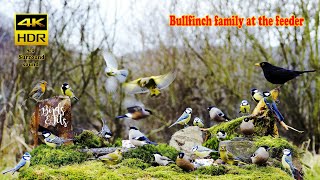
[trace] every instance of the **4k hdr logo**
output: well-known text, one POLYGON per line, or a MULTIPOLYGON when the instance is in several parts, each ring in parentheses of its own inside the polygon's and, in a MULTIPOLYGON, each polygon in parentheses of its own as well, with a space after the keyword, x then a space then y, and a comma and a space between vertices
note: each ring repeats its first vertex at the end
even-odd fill
POLYGON ((16 14, 15 17, 15 45, 48 45, 48 15, 46 14, 16 14))

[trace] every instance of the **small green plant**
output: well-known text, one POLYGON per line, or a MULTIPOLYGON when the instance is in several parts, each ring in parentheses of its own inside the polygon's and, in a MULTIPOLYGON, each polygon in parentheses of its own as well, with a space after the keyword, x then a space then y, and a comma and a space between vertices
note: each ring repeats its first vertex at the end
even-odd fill
POLYGON ((204 174, 213 176, 226 174, 227 172, 227 170, 225 166, 209 166, 205 167, 201 167, 197 169, 197 170, 192 173, 196 174, 204 174))
POLYGON ((76 136, 75 135, 74 141, 76 145, 83 147, 92 148, 96 148, 105 147, 109 145, 109 143, 103 138, 99 136, 93 132, 88 130, 84 130, 80 135, 76 136))
POLYGON ((146 163, 139 159, 133 158, 128 158, 130 159, 126 159, 122 161, 119 165, 122 166, 126 166, 132 168, 136 168, 145 169, 151 166, 149 165, 151 164, 146 163))

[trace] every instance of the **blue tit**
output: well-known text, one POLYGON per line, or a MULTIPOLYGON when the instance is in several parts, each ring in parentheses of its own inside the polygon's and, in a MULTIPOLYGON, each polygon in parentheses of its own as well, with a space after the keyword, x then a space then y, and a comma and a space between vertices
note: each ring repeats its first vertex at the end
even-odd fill
POLYGON ((240 105, 240 109, 239 113, 248 114, 250 113, 250 105, 247 100, 242 100, 241 104, 240 105))
POLYGON ((289 170, 291 173, 292 177, 294 177, 295 171, 296 169, 293 164, 292 159, 291 151, 288 149, 284 149, 283 152, 282 160, 282 164, 284 168, 289 170))
POLYGON ((47 86, 47 82, 43 80, 42 80, 38 82, 33 88, 30 92, 27 99, 25 101, 30 98, 34 99, 37 103, 39 101, 41 96, 45 93, 47 86))
POLYGON ((158 152, 154 154, 153 153, 155 160, 155 162, 160 165, 163 166, 165 166, 169 164, 169 163, 173 163, 173 162, 170 158, 163 156, 159 153, 158 152))
POLYGON ((105 73, 107 77, 106 84, 106 90, 110 93, 111 93, 115 92, 118 86, 118 82, 122 83, 123 82, 125 81, 128 76, 128 70, 124 69, 122 69, 118 70, 118 64, 115 58, 110 53, 106 52, 102 55, 104 55, 104 59, 106 64, 105 73))
POLYGON ((258 89, 254 88, 252 89, 251 90, 251 95, 253 100, 258 103, 262 98, 263 100, 263 95, 258 89))
POLYGON ((115 164, 122 160, 123 156, 122 155, 121 149, 116 149, 115 151, 106 155, 102 156, 99 157, 99 161, 100 160, 107 163, 108 164, 115 164))
POLYGON ((214 152, 218 152, 218 151, 210 149, 209 148, 198 145, 197 145, 193 147, 192 150, 193 154, 194 154, 200 158, 204 158, 209 156, 210 154, 210 153, 214 152))
POLYGON ((125 91, 129 94, 133 94, 150 92, 151 97, 155 96, 159 96, 161 94, 160 90, 161 90, 168 87, 174 80, 176 77, 176 72, 175 70, 166 74, 157 76, 146 77, 140 78, 130 82, 124 84, 125 91))
POLYGON ((131 143, 135 146, 142 146, 148 144, 157 145, 157 143, 151 141, 142 133, 135 127, 130 127, 129 134, 129 139, 131 143))
POLYGON ((45 144, 51 147, 56 148, 58 146, 60 146, 66 142, 72 141, 72 139, 64 139, 53 134, 49 131, 46 130, 42 132, 42 134, 44 137, 45 144))
POLYGON ((179 117, 177 121, 175 122, 170 126, 169 127, 169 128, 177 124, 183 125, 187 126, 187 125, 191 118, 192 109, 190 108, 186 108, 186 109, 183 114, 179 117))
POLYGON ((254 132, 254 126, 253 121, 248 118, 244 118, 241 124, 240 125, 240 130, 245 136, 248 135, 252 135, 254 132))
POLYGON ((227 137, 227 133, 225 131, 221 130, 219 130, 216 135, 216 136, 219 141, 223 140, 227 137))
POLYGON ((128 113, 124 115, 118 116, 117 115, 116 119, 127 118, 135 120, 140 120, 149 116, 152 115, 152 111, 148 109, 146 109, 142 106, 134 106, 132 107, 128 107, 127 109, 128 113))
POLYGON ((269 152, 270 148, 267 146, 263 146, 259 147, 251 157, 252 162, 253 164, 262 165, 266 163, 268 161, 269 157, 269 152))
POLYGON ((190 172, 190 171, 194 171, 195 169, 194 165, 191 163, 189 158, 187 158, 183 152, 180 152, 177 157, 176 160, 176 165, 178 166, 185 171, 190 172))
POLYGON ((5 171, 1 173, 4 174, 5 174, 9 172, 12 172, 13 175, 15 172, 23 170, 29 167, 30 165, 30 161, 31 157, 30 153, 26 152, 22 157, 18 164, 13 168, 5 171))
POLYGON ((203 128, 204 127, 204 123, 203 120, 198 117, 195 117, 193 123, 194 126, 199 126, 197 127, 203 128))
POLYGON ((225 122, 231 119, 225 115, 221 110, 216 107, 212 106, 211 105, 208 109, 210 117, 210 119, 218 122, 225 122))
POLYGON ((65 82, 61 87, 61 93, 66 96, 70 96, 68 97, 73 98, 78 101, 79 99, 75 96, 73 91, 71 87, 70 87, 68 83, 65 82))
POLYGON ((272 97, 270 92, 266 91, 267 92, 263 92, 264 100, 264 101, 268 108, 272 113, 276 115, 276 116, 279 121, 283 121, 284 119, 284 118, 278 109, 275 102, 274 101, 272 97))
POLYGON ((112 137, 112 133, 110 129, 107 124, 105 119, 101 118, 102 122, 102 128, 100 132, 99 133, 100 135, 107 139, 111 138, 112 137))

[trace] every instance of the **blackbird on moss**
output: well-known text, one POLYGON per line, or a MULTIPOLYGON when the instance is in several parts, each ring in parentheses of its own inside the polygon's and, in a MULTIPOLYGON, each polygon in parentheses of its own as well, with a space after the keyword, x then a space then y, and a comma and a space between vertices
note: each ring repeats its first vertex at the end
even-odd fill
POLYGON ((292 79, 293 79, 301 74, 310 72, 314 72, 317 70, 299 71, 290 70, 275 66, 267 62, 260 62, 262 63, 257 63, 254 65, 259 66, 262 68, 264 75, 267 80, 268 81, 273 84, 283 84, 292 79))

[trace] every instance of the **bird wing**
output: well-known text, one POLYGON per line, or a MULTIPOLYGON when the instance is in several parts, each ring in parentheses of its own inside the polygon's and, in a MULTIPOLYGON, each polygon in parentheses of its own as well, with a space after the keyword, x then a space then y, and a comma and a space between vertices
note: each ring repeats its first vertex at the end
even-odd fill
POLYGON ((17 165, 16 165, 14 169, 15 169, 15 171, 19 170, 21 168, 26 164, 26 160, 22 159, 21 159, 17 165))
POLYGON ((106 65, 109 69, 109 67, 116 69, 118 69, 118 64, 116 60, 113 55, 108 52, 104 52, 103 54, 106 65))
POLYGON ((138 137, 132 138, 139 141, 148 141, 149 139, 148 138, 144 136, 142 136, 138 137))
POLYGON ((159 89, 163 89, 167 87, 173 82, 176 77, 176 71, 172 71, 168 73, 163 75, 155 76, 151 76, 150 79, 154 80, 154 81, 159 89))
POLYGON ((289 165, 292 172, 296 169, 295 168, 292 162, 292 159, 290 157, 286 156, 285 159, 285 160, 288 164, 289 165))
POLYGON ((227 152, 227 158, 230 160, 234 160, 235 158, 233 154, 229 152, 227 152))
POLYGON ((198 149, 199 152, 211 151, 212 152, 219 152, 214 150, 213 150, 209 148, 201 146, 199 146, 198 149))
POLYGON ((138 106, 134 106, 132 107, 128 107, 127 110, 129 113, 133 113, 138 111, 141 112, 142 111, 142 107, 138 106))
POLYGON ((170 158, 163 156, 162 157, 161 155, 160 160, 172 161, 170 158))
POLYGON ((29 94, 29 98, 30 97, 36 93, 42 93, 41 88, 39 87, 37 86, 39 85, 35 86, 29 94))
POLYGON ((180 122, 188 118, 189 116, 189 114, 185 113, 183 113, 176 122, 180 122))
POLYGON ((139 86, 138 82, 142 79, 140 78, 135 80, 124 84, 123 86, 126 92, 130 94, 143 93, 145 93, 149 91, 148 88, 139 86))
POLYGON ((284 118, 278 109, 275 103, 273 101, 272 105, 271 103, 272 109, 279 119, 281 121, 285 120, 284 119, 284 118))
POLYGON ((50 143, 59 144, 59 145, 64 143, 64 139, 61 138, 57 136, 53 137, 55 138, 46 138, 46 141, 50 143))

